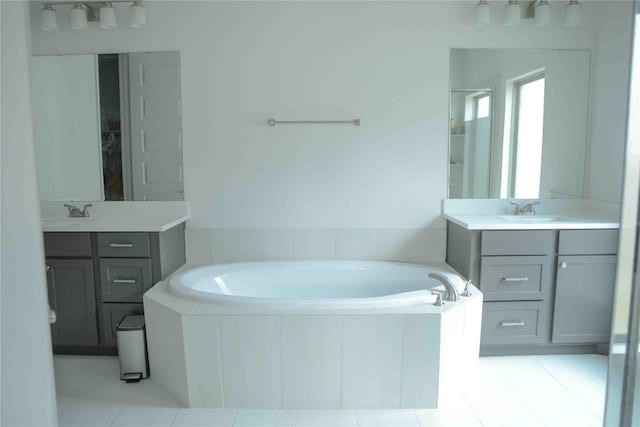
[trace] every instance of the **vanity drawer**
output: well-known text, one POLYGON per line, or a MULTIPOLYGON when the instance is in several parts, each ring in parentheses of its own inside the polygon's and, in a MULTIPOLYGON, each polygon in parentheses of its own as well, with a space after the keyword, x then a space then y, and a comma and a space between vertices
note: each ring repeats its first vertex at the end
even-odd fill
POLYGON ((554 231, 548 230, 503 230, 493 231, 483 231, 481 238, 481 255, 543 255, 552 254, 554 249, 554 231))
POLYGON ((98 233, 98 255, 101 257, 116 257, 120 258, 129 257, 151 257, 150 250, 149 233, 98 233))
POLYGON ((559 255, 586 255, 613 254, 617 253, 619 229, 604 229, 600 230, 560 230, 558 249, 559 255))
POLYGON ((546 318, 544 308, 545 301, 531 301, 529 302, 487 302, 483 304, 481 344, 486 345, 502 344, 506 345, 517 344, 536 344, 546 342, 546 318))
POLYGON ((44 232, 44 248, 46 257, 92 257, 91 240, 90 233, 78 232, 44 232))
POLYGON ((542 300, 546 299, 550 295, 551 283, 549 274, 551 263, 550 256, 502 256, 498 257, 483 257, 481 261, 481 271, 480 288, 484 296, 484 301, 542 300))
POLYGON ((151 259, 115 259, 100 259, 101 289, 102 300, 105 302, 141 302, 143 293, 152 287, 152 280, 151 259))
POLYGON ((111 347, 117 347, 117 336, 116 334, 117 326, 124 316, 129 315, 136 315, 143 314, 143 304, 118 304, 108 303, 102 305, 102 331, 101 342, 102 346, 111 347))

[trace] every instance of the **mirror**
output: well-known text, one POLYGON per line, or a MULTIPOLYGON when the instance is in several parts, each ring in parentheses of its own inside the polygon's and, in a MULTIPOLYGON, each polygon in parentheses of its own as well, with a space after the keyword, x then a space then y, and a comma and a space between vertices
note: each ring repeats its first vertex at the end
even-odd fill
POLYGON ((183 200, 182 141, 180 71, 179 52, 143 52, 137 53, 36 56, 32 57, 32 79, 37 167, 40 198, 47 201, 64 201, 183 200))
POLYGON ((550 198, 579 198, 583 197, 589 100, 590 52, 585 50, 512 49, 452 49, 450 56, 450 72, 451 92, 450 96, 449 187, 449 198, 512 198, 527 199, 550 198))

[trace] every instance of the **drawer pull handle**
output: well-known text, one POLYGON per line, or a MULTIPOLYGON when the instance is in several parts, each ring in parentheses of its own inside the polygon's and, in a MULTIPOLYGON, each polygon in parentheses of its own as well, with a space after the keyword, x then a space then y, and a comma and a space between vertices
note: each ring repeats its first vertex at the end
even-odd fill
POLYGON ((525 322, 521 320, 519 321, 503 321, 499 322, 499 326, 504 327, 517 327, 524 326, 525 324, 525 322))
POLYGON ((521 277, 503 277, 502 280, 506 282, 525 282, 529 280, 527 276, 523 276, 521 277))
POLYGON ((135 284, 138 282, 134 279, 115 279, 114 278, 113 283, 120 284, 135 284))
POLYGON ((135 244, 131 243, 123 243, 113 242, 109 244, 109 247, 114 248, 133 248, 135 244))

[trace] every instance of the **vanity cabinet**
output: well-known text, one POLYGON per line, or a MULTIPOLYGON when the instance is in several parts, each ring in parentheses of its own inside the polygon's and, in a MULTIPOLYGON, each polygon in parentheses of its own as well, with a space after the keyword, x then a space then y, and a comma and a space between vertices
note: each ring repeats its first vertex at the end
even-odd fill
POLYGON ((45 232, 44 238, 49 290, 49 302, 57 317, 57 321, 52 326, 52 339, 55 353, 98 354, 112 354, 116 353, 116 326, 123 317, 130 314, 143 314, 142 295, 156 283, 164 279, 185 263, 184 225, 180 224, 166 231, 158 232, 45 232))
POLYGON ((95 277, 90 233, 46 233, 44 241, 46 257, 46 267, 49 304, 56 313, 56 322, 51 325, 51 335, 54 348, 67 347, 95 347, 100 342, 96 323, 97 309, 95 277))
POLYGON ((614 287, 616 268, 617 230, 566 230, 560 232, 558 250, 552 343, 600 343, 609 341, 611 317, 613 307, 614 287))
POLYGON ((481 350, 483 354, 511 354, 515 353, 592 350, 595 344, 606 343, 609 338, 614 290, 618 229, 596 230, 468 230, 450 221, 447 224, 447 263, 478 285, 484 296, 482 323, 481 350))
POLYGON ((54 346, 98 346, 98 332, 95 322, 97 313, 96 306, 95 289, 92 259, 47 259, 47 281, 49 302, 51 307, 57 314, 56 322, 51 327, 52 342, 54 346))

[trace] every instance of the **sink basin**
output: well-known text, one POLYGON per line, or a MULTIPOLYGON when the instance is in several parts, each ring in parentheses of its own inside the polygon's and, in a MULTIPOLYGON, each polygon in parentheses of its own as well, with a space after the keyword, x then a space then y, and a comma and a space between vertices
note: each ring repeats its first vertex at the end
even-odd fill
POLYGON ((560 220, 560 216, 544 215, 501 215, 497 218, 508 221, 512 222, 521 223, 545 223, 552 222, 560 220))

